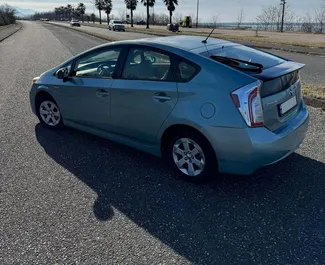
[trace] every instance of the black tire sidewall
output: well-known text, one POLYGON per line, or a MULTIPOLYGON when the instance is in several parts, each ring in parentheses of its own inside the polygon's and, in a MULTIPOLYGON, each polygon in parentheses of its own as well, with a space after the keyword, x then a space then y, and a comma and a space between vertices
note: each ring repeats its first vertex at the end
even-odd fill
POLYGON ((214 178, 218 176, 218 169, 216 156, 214 151, 207 139, 199 133, 191 130, 189 131, 179 132, 175 133, 169 138, 168 142, 167 147, 163 155, 164 159, 170 165, 180 178, 186 181, 198 184, 203 184, 208 182, 214 178), (199 175, 195 176, 189 176, 180 171, 176 165, 173 159, 173 147, 177 140, 182 138, 188 138, 192 140, 198 144, 201 148, 204 154, 206 160, 204 169, 199 175))
POLYGON ((36 100, 36 104, 35 105, 36 109, 36 113, 38 118, 40 122, 44 127, 56 130, 59 129, 63 128, 63 121, 61 112, 59 107, 55 100, 52 97, 48 96, 42 96, 42 97, 36 100), (60 112, 60 121, 57 125, 53 126, 51 126, 45 123, 40 115, 40 105, 45 101, 49 101, 55 104, 59 110, 60 112))

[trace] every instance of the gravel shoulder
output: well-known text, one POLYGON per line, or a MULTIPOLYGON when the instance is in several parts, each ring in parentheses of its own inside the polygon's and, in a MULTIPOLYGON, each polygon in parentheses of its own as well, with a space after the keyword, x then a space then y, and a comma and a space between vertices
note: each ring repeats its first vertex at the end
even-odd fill
POLYGON ((204 265, 227 264, 302 264, 322 264, 325 257, 325 203, 325 113, 317 109, 309 108, 311 116, 310 127, 307 137, 298 152, 278 164, 263 169, 250 177, 225 176, 205 186, 195 186, 176 179, 160 160, 132 149, 71 129, 56 132, 42 128, 30 110, 28 94, 32 78, 67 59, 81 50, 104 41, 82 33, 69 31, 55 26, 45 26, 41 23, 23 22, 24 28, 16 34, 0 43, 0 129, 0 203, 0 264, 200 264, 204 265))

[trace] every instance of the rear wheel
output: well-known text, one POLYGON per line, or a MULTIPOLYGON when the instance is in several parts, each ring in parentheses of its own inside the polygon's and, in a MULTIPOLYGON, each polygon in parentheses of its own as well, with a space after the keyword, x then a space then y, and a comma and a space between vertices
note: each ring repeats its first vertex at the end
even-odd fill
POLYGON ((57 104, 51 96, 43 96, 39 98, 38 97, 36 104, 37 115, 42 125, 48 128, 55 129, 59 129, 63 127, 63 123, 61 113, 59 108, 57 104))
POLYGON ((200 133, 191 130, 187 131, 173 133, 169 138, 166 150, 164 154, 165 158, 178 174, 179 177, 184 180, 195 183, 205 183, 211 180, 214 176, 218 174, 216 157, 214 151, 209 143, 200 133))

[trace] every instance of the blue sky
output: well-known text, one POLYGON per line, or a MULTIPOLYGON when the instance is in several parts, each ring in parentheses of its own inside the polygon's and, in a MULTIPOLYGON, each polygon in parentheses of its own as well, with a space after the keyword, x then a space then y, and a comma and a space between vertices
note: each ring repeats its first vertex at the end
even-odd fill
MULTIPOLYGON (((244 21, 255 21, 256 16, 260 13, 262 7, 272 4, 280 4, 280 0, 204 0, 200 0, 200 9, 199 16, 201 21, 210 21, 214 15, 218 15, 220 21, 227 22, 231 22, 236 20, 236 16, 242 7, 244 11, 244 21)), ((70 0, 59 0, 55 1, 47 0, 23 0, 19 1, 15 0, 0 0, 0 4, 6 3, 15 6, 41 11, 46 11, 51 10, 56 6, 65 5, 69 3, 75 5, 76 5, 81 1, 85 3, 87 7, 87 12, 93 12, 93 7, 89 2, 89 0, 80 1, 70 0)), ((291 7, 298 15, 302 15, 307 12, 313 13, 315 8, 319 8, 323 3, 325 6, 325 0, 287 0, 291 7)), ((176 10, 177 16, 178 14, 196 16, 196 6, 197 0, 179 0, 179 5, 176 10)), ((124 0, 113 0, 113 14, 118 15, 120 10, 125 10, 124 0)), ((167 13, 167 11, 161 0, 156 0, 155 13, 167 13)), ((139 3, 136 13, 145 13, 145 8, 139 3)))

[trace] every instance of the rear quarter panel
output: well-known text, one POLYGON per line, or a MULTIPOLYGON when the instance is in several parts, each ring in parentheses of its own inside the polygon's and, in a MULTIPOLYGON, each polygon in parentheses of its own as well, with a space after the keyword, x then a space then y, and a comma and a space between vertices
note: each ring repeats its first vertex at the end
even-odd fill
POLYGON ((163 125, 159 133, 159 139, 168 127, 178 124, 187 125, 195 128, 201 131, 203 127, 207 126, 237 128, 242 128, 247 127, 239 112, 235 106, 231 98, 231 92, 256 80, 255 78, 222 64, 206 58, 200 55, 183 51, 177 53, 202 67, 198 75, 189 82, 185 83, 178 83, 178 101, 176 106, 163 125), (206 118, 202 114, 202 108, 208 104, 210 109, 214 107, 214 116, 206 118))

